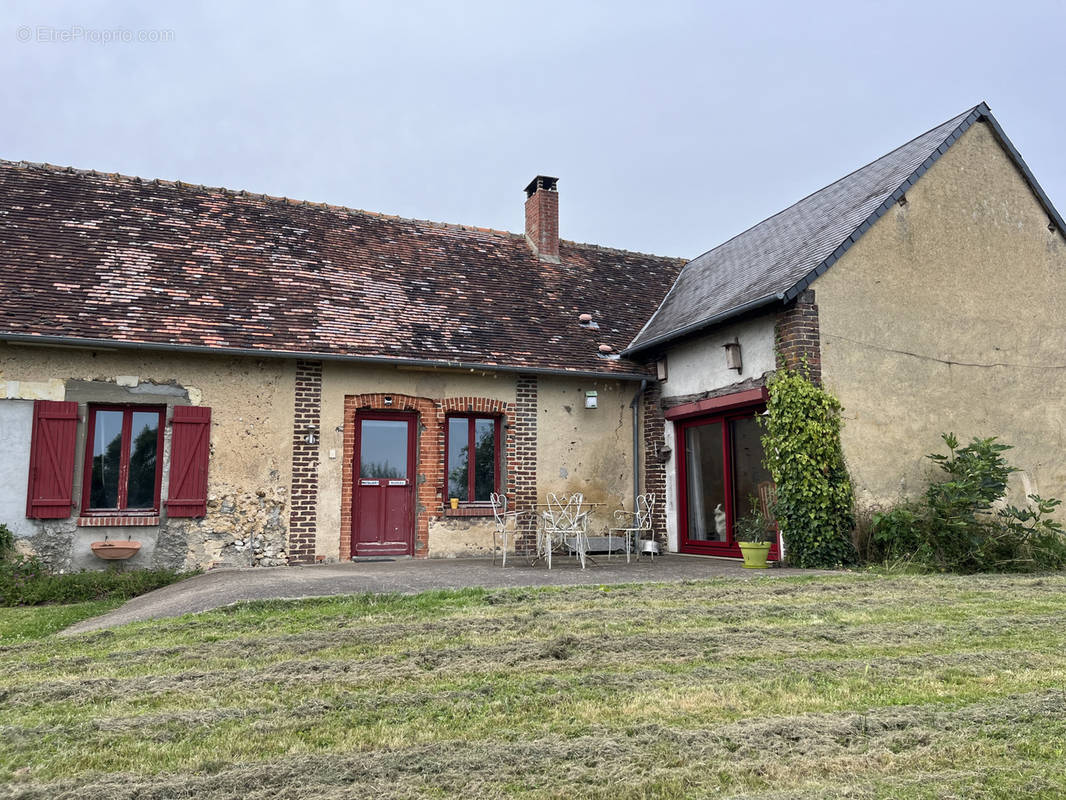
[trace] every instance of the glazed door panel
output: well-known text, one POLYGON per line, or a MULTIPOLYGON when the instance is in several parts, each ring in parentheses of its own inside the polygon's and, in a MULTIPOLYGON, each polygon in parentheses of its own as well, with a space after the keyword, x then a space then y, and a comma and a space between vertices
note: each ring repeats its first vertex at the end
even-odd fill
MULTIPOLYGON (((733 534, 734 520, 751 513, 752 498, 757 498, 759 485, 772 480, 763 464, 761 433, 753 411, 691 419, 679 423, 676 429, 680 446, 678 466, 680 552, 736 557, 742 556, 733 534)), ((777 558, 777 542, 771 546, 770 557, 777 558)))
POLYGON ((356 556, 413 554, 414 518, 414 455, 416 415, 382 412, 366 412, 357 415, 353 502, 352 554, 356 556))

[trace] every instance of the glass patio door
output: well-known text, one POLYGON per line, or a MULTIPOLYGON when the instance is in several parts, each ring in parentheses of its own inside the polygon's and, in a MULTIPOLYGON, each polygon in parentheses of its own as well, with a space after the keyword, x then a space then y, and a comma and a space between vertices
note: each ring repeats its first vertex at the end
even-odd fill
MULTIPOLYGON (((680 552, 740 557, 740 551, 733 535, 734 520, 751 513, 751 501, 758 496, 759 484, 772 481, 763 464, 761 434, 754 412, 692 419, 678 424, 678 438, 681 446, 678 468, 680 507, 680 552)), ((776 555, 776 542, 771 550, 772 557, 776 555)))

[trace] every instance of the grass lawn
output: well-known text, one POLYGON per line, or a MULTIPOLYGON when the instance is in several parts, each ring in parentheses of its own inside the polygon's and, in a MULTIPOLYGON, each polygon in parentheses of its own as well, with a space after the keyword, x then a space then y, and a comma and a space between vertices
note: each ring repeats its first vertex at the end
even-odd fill
POLYGON ((124 600, 114 599, 110 600, 90 601, 71 604, 8 608, 0 608, 0 648, 27 639, 39 639, 69 626, 81 620, 100 615, 122 604, 124 600))
MULTIPOLYGON (((442 592, 406 597, 361 597, 259 604, 67 638, 7 639, 0 650, 0 797, 100 799, 139 798, 436 798, 440 797, 619 798, 730 797, 761 798, 1060 798, 1066 796, 1066 576, 910 577, 845 575, 628 587, 442 592)), ((25 632, 34 613, 54 628, 55 609, 31 609, 14 626, 25 632)))

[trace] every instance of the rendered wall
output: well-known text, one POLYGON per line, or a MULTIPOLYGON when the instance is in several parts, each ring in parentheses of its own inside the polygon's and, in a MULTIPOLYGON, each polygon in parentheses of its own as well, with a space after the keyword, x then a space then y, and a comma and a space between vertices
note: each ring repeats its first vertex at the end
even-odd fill
POLYGON ((962 441, 993 434, 1014 447, 1007 457, 1023 470, 1011 479, 1015 501, 1028 491, 1066 498, 1066 245, 1061 231, 1049 232, 1049 218, 985 123, 973 125, 906 195, 906 204, 891 209, 814 285, 821 318, 823 381, 845 406, 844 451, 861 503, 884 503, 922 491, 933 469, 925 454, 943 451, 940 432, 954 431, 962 441))
MULTIPOLYGON (((540 376, 537 380, 537 501, 542 502, 547 492, 584 492, 588 501, 602 503, 593 519, 597 529, 606 528, 612 509, 631 506, 632 480, 632 431, 629 404, 637 383, 540 376), (598 409, 585 409, 585 393, 597 391, 598 409)), ((342 551, 341 538, 351 535, 342 529, 341 516, 344 402, 346 396, 381 393, 439 400, 473 396, 513 404, 516 400, 516 374, 507 373, 477 373, 419 370, 326 362, 323 367, 321 460, 319 470, 317 556, 323 560, 335 560, 342 551)), ((494 525, 491 517, 448 517, 436 509, 430 509, 428 557, 491 556, 494 525)))
MULTIPOLYGON (((673 346, 667 352, 668 377, 660 387, 664 405, 676 404, 678 398, 696 395, 713 395, 734 390, 739 391, 758 383, 775 368, 775 348, 774 341, 776 314, 767 314, 717 328, 711 334, 673 346), (722 344, 735 340, 741 343, 742 368, 740 372, 727 367, 722 344)), ((666 480, 666 512, 665 519, 668 550, 675 551, 679 548, 677 458, 679 453, 674 423, 667 421, 664 427, 664 445, 673 452, 664 465, 666 480)))
MULTIPOLYGON (((380 393, 435 399, 475 396, 511 403, 515 402, 515 376, 511 374, 419 370, 325 361, 323 365, 320 459, 319 463, 317 556, 322 560, 332 561, 338 559, 341 549, 341 536, 350 537, 350 531, 342 531, 341 517, 344 404, 345 396, 380 393)), ((493 525, 490 517, 448 518, 439 515, 429 521, 429 557, 452 557, 460 555, 491 555, 493 525)))
POLYGON ((537 497, 540 504, 549 492, 564 494, 583 493, 587 502, 603 504, 594 508, 589 527, 595 533, 603 532, 613 520, 613 511, 620 508, 632 509, 633 441, 632 414, 629 405, 640 384, 635 382, 547 377, 540 376, 538 391, 537 456, 537 497), (597 392, 597 409, 585 409, 585 400, 587 391, 597 392))
MULTIPOLYGON (((159 527, 78 528, 75 513, 67 520, 37 521, 24 518, 28 457, 13 455, 7 468, 18 472, 17 479, 0 484, 0 507, 6 515, 18 511, 14 521, 0 518, 19 533, 23 549, 36 552, 58 569, 98 568, 104 565, 89 551, 89 543, 104 537, 142 540, 142 551, 128 562, 131 566, 194 567, 220 563, 237 565, 283 561, 287 526, 292 422, 293 366, 284 361, 125 351, 93 351, 10 345, 0 345, 0 384, 9 400, 0 400, 5 439, 28 447, 29 432, 7 432, 7 423, 19 414, 6 404, 22 399, 74 400, 80 402, 149 402, 160 405, 206 405, 212 408, 211 451, 208 478, 208 514, 203 520, 167 519, 164 508, 159 527), (255 548, 255 535, 263 536, 255 548)), ((80 501, 85 433, 84 421, 79 427, 75 464, 75 502, 80 501)), ((170 430, 164 430, 163 500, 167 495, 170 430)))
POLYGON ((774 320, 769 316, 761 316, 715 328, 713 333, 671 346, 667 353, 668 380, 661 385, 664 398, 683 396, 711 391, 753 378, 758 378, 775 369, 774 332, 774 320), (741 344, 742 369, 739 373, 727 366, 723 345, 735 340, 741 344))
POLYGON ((6 524, 16 537, 27 538, 38 532, 38 521, 25 518, 33 413, 34 403, 30 400, 0 399, 0 492, 0 523, 6 524))

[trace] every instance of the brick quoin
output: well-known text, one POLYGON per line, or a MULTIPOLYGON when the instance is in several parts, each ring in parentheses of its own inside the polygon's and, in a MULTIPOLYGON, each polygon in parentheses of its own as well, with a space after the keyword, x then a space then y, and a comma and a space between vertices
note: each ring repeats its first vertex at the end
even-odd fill
POLYGON ((415 526, 414 556, 420 558, 429 557, 429 529, 431 521, 442 518, 445 510, 445 418, 448 413, 473 412, 501 418, 505 449, 502 474, 504 493, 514 498, 519 459, 516 453, 516 404, 483 397, 467 396, 441 399, 409 396, 400 394, 373 393, 346 396, 344 404, 340 550, 339 556, 342 561, 352 558, 352 507, 355 464, 355 421, 359 410, 404 411, 417 413, 415 526), (390 397, 391 403, 386 406, 385 397, 390 397))
POLYGON ((793 369, 799 367, 805 358, 810 370, 810 378, 816 384, 821 384, 821 365, 819 316, 814 290, 808 289, 800 294, 792 306, 779 314, 775 326, 775 341, 778 367, 793 369))
POLYGON ((661 401, 661 386, 656 383, 650 383, 643 395, 643 411, 644 419, 643 440, 644 492, 654 494, 655 502, 652 518, 653 537, 665 547, 666 541, 666 466, 662 458, 662 451, 665 446, 665 420, 664 411, 661 401))
MULTIPOLYGON (((513 501, 513 507, 520 509, 535 508, 538 500, 537 489, 537 424, 538 402, 538 379, 536 375, 521 374, 517 377, 516 388, 515 421, 515 439, 517 454, 513 501)), ((517 552, 528 554, 535 549, 535 534, 528 532, 516 538, 515 546, 517 552)))
POLYGON ((315 561, 317 523, 318 477, 322 375, 322 361, 297 360, 296 365, 292 462, 293 474, 290 493, 290 515, 288 545, 289 562, 308 563, 315 561), (308 444, 307 437, 313 434, 314 442, 308 444))

